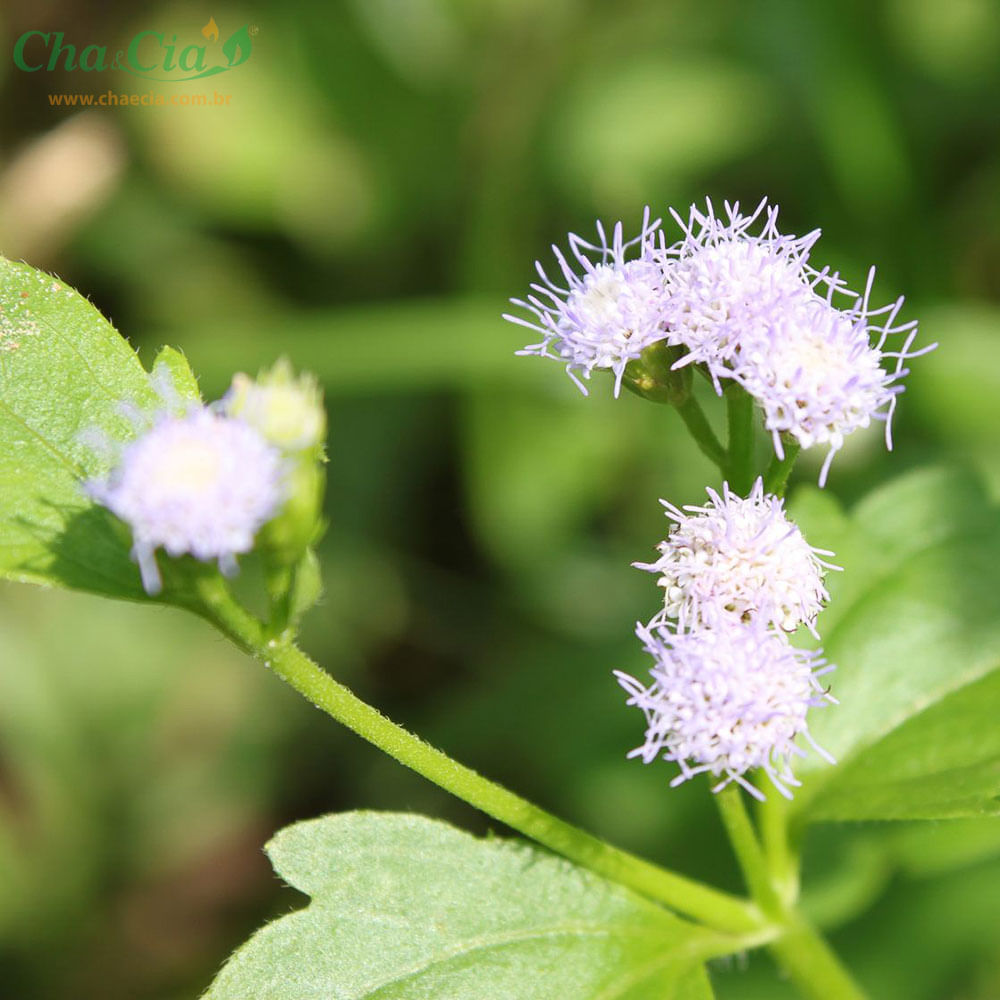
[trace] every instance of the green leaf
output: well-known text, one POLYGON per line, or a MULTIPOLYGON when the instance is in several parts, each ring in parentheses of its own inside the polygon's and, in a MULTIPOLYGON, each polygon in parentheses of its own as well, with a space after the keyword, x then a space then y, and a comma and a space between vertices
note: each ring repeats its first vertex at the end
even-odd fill
POLYGON ((709 933, 678 919, 661 908, 560 859, 521 843, 495 839, 480 840, 437 821, 404 814, 355 812, 299 823, 280 832, 266 848, 275 868, 288 883, 313 897, 310 905, 263 928, 235 953, 208 991, 205 1000, 413 1000, 435 998, 461 1000, 549 1000, 554 997, 593 1000, 703 1000, 713 995, 701 962, 718 951, 709 933))
MULTIPOLYGON (((0 489, 5 499, 0 517, 0 577, 63 586, 121 598, 146 599, 137 567, 129 557, 131 541, 127 528, 87 497, 81 484, 107 472, 109 458, 87 441, 90 434, 122 441, 134 432, 121 406, 154 407, 162 404, 134 351, 95 307, 60 280, 27 266, 0 259, 0 489)), ((177 391, 184 397, 192 391, 193 381, 181 355, 167 351, 160 356, 175 377, 177 391)))
POLYGON ((170 374, 174 389, 182 399, 193 401, 200 401, 200 394, 196 378, 186 358, 182 352, 170 346, 164 346, 157 355, 153 365, 154 372, 161 367, 165 368, 170 374))
POLYGON ((991 709, 1000 693, 1000 521, 980 485, 968 475, 936 469, 912 473, 870 495, 846 518, 829 498, 806 492, 791 508, 811 543, 833 549, 845 572, 830 577, 831 603, 817 623, 827 656, 838 668, 829 678, 840 704, 811 713, 812 736, 840 762, 834 769, 812 757, 798 769, 806 783, 796 796, 794 810, 809 820, 913 819, 983 815, 1000 812, 1000 738, 991 709))

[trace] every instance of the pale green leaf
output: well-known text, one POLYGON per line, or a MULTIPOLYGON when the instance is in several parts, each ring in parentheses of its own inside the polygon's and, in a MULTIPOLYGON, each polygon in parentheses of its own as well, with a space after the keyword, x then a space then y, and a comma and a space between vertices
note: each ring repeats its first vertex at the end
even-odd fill
POLYGON ((703 1000, 712 994, 701 962, 715 952, 710 934, 676 918, 663 909, 562 860, 518 842, 475 838, 443 823, 411 815, 355 812, 299 823, 279 833, 266 849, 277 871, 288 883, 313 897, 310 905, 263 928, 235 953, 207 993, 206 1000, 390 1000, 549 1000, 703 1000))
POLYGON ((1000 523, 981 487, 967 475, 927 469, 902 478, 869 496, 846 518, 829 498, 805 493, 791 509, 812 544, 832 548, 845 572, 830 577, 831 603, 817 623, 825 651, 838 668, 829 678, 840 704, 811 713, 811 734, 840 762, 836 769, 812 757, 798 768, 805 785, 796 795, 794 809, 812 819, 928 818, 966 816, 996 812, 1000 795, 1000 741, 989 711, 1000 690, 1000 523))
MULTIPOLYGON (((110 459, 99 440, 124 440, 135 432, 123 407, 153 408, 163 405, 134 351, 90 302, 56 278, 22 264, 0 259, 0 488, 4 501, 0 517, 0 575, 11 579, 64 586, 121 598, 144 599, 139 573, 129 555, 131 540, 127 528, 85 495, 84 482, 107 473, 110 459)), ((176 392, 187 397, 193 382, 180 354, 169 352, 161 355, 169 371, 176 376, 176 392)), ((163 597, 169 597, 169 577, 163 597)))

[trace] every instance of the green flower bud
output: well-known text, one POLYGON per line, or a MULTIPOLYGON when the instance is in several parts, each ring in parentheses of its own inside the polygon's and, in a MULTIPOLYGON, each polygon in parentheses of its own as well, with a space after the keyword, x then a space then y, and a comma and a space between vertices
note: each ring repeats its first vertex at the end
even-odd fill
POLYGON ((270 442, 285 452, 293 453, 317 450, 322 446, 326 428, 325 413, 322 403, 322 392, 314 376, 307 374, 295 376, 288 360, 282 357, 269 371, 262 371, 255 381, 243 373, 236 374, 224 401, 227 414, 241 419, 255 428, 270 442))

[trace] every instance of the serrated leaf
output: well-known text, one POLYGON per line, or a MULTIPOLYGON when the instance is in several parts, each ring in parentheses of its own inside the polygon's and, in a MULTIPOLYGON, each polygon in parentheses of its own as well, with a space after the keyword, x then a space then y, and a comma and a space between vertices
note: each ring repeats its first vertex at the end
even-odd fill
POLYGON ((714 952, 710 934, 673 916, 660 907, 566 862, 519 842, 473 837, 440 822, 405 814, 355 812, 299 823, 280 832, 266 848, 275 868, 288 883, 313 897, 310 905, 263 928, 235 953, 206 994, 206 1000, 471 1000, 552 1000, 703 1000, 713 995, 701 963, 714 952))
MULTIPOLYGON (((124 402, 140 408, 162 405, 134 351, 92 304, 58 279, 25 265, 0 259, 0 489, 5 500, 0 515, 0 576, 18 580, 58 585, 121 598, 144 599, 139 573, 129 556, 131 541, 127 529, 85 495, 81 483, 107 471, 107 457, 87 439, 95 434, 123 441, 133 430, 121 407, 124 402)), ((168 360, 172 371, 179 355, 168 360)))
POLYGON ((805 780, 792 808, 809 820, 958 817, 998 812, 1000 792, 1000 740, 988 712, 1000 688, 1000 520, 979 484, 967 475, 938 469, 912 473, 873 493, 846 518, 829 500, 806 494, 791 507, 811 543, 834 548, 845 573, 830 577, 831 603, 817 623, 826 653, 838 668, 830 677, 840 705, 812 713, 809 727, 815 739, 839 760, 835 769, 811 759, 798 768, 805 780))

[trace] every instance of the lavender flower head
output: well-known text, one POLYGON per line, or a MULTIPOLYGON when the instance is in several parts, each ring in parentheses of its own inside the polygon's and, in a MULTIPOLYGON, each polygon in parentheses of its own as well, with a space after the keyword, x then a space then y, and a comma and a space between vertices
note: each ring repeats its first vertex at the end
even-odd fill
POLYGON ((738 358, 734 359, 732 376, 759 402, 778 457, 783 457, 782 433, 789 435, 803 448, 826 444, 829 449, 820 473, 819 484, 824 486, 832 459, 850 433, 876 420, 884 422, 887 448, 892 449, 891 420, 899 393, 904 391, 900 381, 908 372, 903 361, 935 349, 935 344, 916 351, 910 350, 917 332, 916 322, 894 325, 904 299, 874 310, 869 305, 875 269, 871 268, 864 293, 849 308, 839 309, 832 304, 832 288, 825 299, 815 294, 793 304, 768 327, 745 338, 738 358), (905 334, 905 341, 899 350, 887 350, 887 338, 893 334, 905 334))
POLYGON ((763 800, 763 794, 743 776, 752 768, 762 768, 782 795, 792 797, 787 786, 799 785, 790 768, 791 757, 807 755, 796 740, 801 734, 823 758, 833 761, 809 736, 806 717, 809 708, 833 700, 822 688, 817 677, 832 669, 819 653, 795 649, 784 637, 756 622, 675 634, 662 627, 651 630, 639 624, 637 633, 655 662, 650 672, 654 683, 648 688, 631 676, 616 670, 617 679, 629 696, 627 703, 641 708, 646 718, 645 743, 628 754, 649 763, 660 757, 677 763, 681 771, 671 782, 672 787, 705 771, 722 779, 712 789, 716 792, 734 780, 755 797, 763 800))
POLYGON ((668 341, 688 350, 677 364, 704 364, 720 394, 722 378, 735 379, 760 405, 778 457, 785 457, 781 434, 787 434, 805 449, 821 443, 830 447, 819 477, 824 486, 832 459, 848 434, 877 420, 886 422, 886 446, 891 450, 891 419, 906 371, 903 361, 934 349, 935 345, 912 351, 916 322, 894 325, 904 299, 876 309, 869 305, 875 269, 870 271, 863 295, 853 291, 830 268, 816 269, 808 261, 820 231, 800 237, 782 235, 777 228, 778 209, 764 199, 749 217, 740 214, 738 204, 725 203, 725 218, 716 217, 710 201, 704 214, 693 206, 687 223, 674 213, 685 237, 663 253, 666 303, 663 315, 670 329, 668 341), (907 338, 899 350, 887 350, 887 338, 896 333, 907 338), (749 233, 762 218, 759 234, 749 233))
POLYGON ((790 633, 804 623, 815 636, 815 619, 829 597, 822 580, 826 569, 838 569, 820 558, 833 553, 809 546, 797 526, 787 518, 780 498, 766 493, 759 477, 747 498, 738 497, 725 483, 721 495, 708 488, 709 504, 679 508, 661 499, 668 518, 674 522, 666 539, 657 546, 661 557, 653 563, 634 563, 635 567, 660 575, 657 584, 664 589, 664 608, 651 620, 651 626, 675 622, 679 630, 753 620, 790 633))
POLYGON ((86 483, 87 492, 133 529, 133 557, 139 565, 144 587, 149 594, 159 593, 162 585, 154 551, 161 547, 172 557, 189 554, 203 561, 216 559, 223 573, 236 572, 235 555, 251 550, 257 530, 277 513, 285 499, 284 468, 280 453, 248 424, 197 405, 180 414, 161 413, 145 431, 123 447, 108 480, 86 483))
POLYGON ((716 217, 710 200, 705 213, 692 205, 687 222, 670 209, 685 236, 664 252, 665 302, 664 317, 670 329, 669 341, 689 351, 677 364, 699 363, 706 366, 717 389, 721 394, 720 378, 732 376, 732 365, 746 338, 765 331, 802 300, 812 296, 817 285, 831 280, 826 272, 817 272, 807 265, 809 252, 820 235, 818 229, 803 237, 783 236, 777 229, 778 208, 762 200, 751 215, 741 215, 738 204, 724 203, 725 218, 716 217), (752 236, 749 231, 762 218, 760 233, 752 236))
POLYGON ((665 337, 663 275, 657 256, 658 243, 662 244, 659 219, 651 222, 648 207, 644 213, 640 235, 625 243, 621 222, 616 223, 610 243, 601 224, 597 223, 598 243, 590 243, 571 233, 568 244, 577 270, 557 246, 552 247, 564 284, 549 279, 540 261, 535 265, 542 282, 531 284, 532 295, 510 301, 531 313, 534 319, 505 314, 504 318, 542 334, 542 340, 516 353, 548 357, 565 362, 567 372, 586 395, 587 390, 580 378, 589 379, 594 369, 608 369, 615 374, 614 394, 617 398, 627 363, 638 358, 643 349, 665 337))

